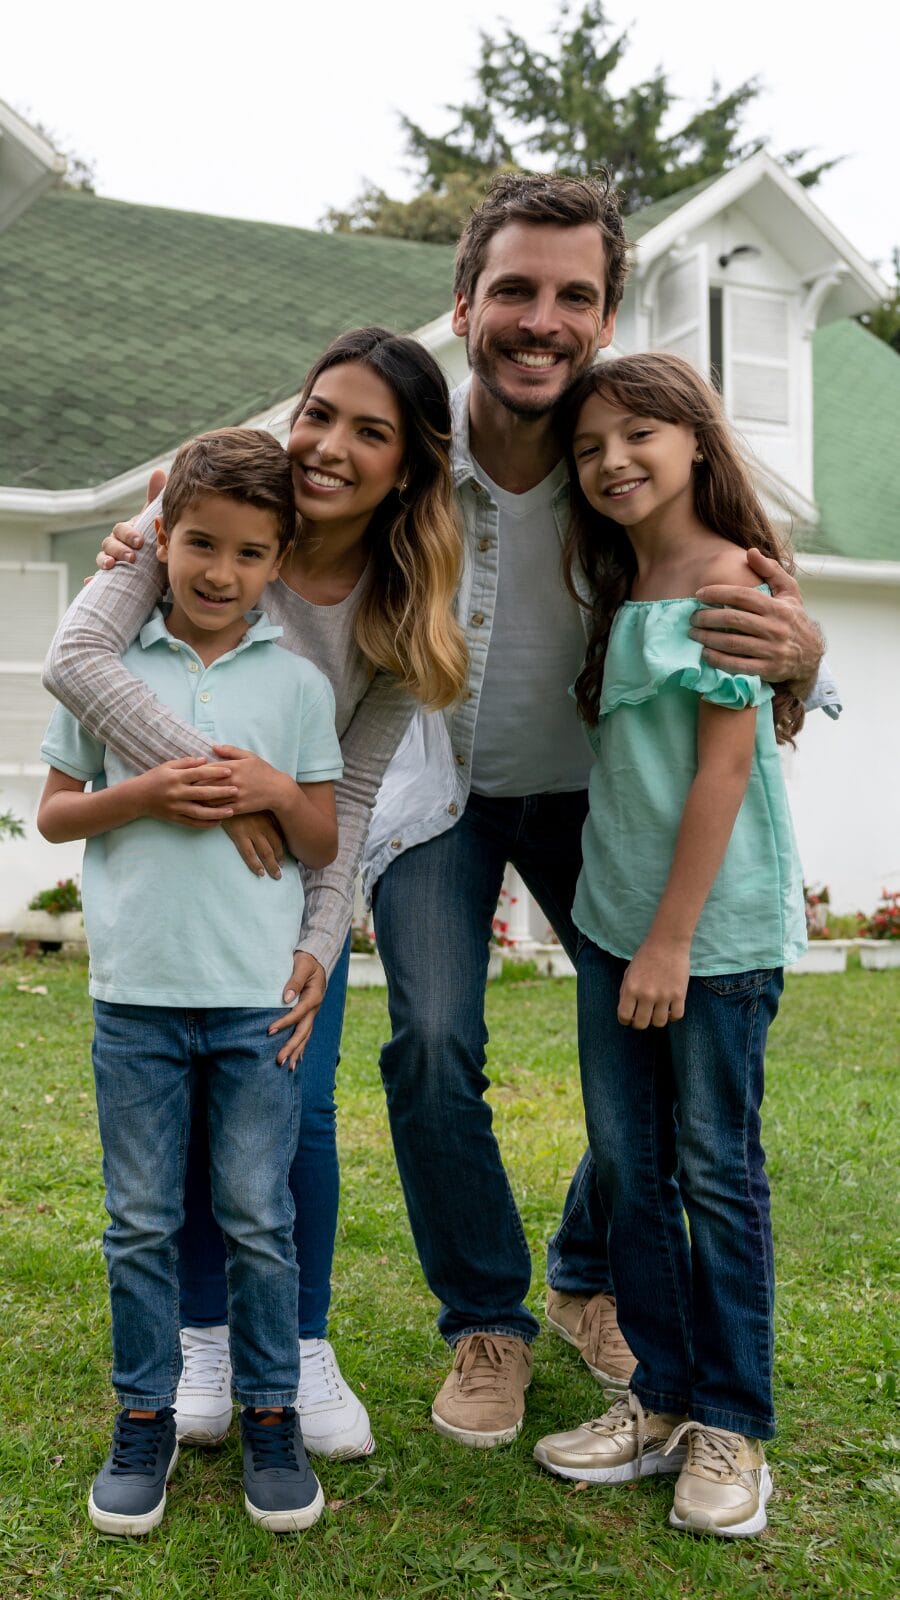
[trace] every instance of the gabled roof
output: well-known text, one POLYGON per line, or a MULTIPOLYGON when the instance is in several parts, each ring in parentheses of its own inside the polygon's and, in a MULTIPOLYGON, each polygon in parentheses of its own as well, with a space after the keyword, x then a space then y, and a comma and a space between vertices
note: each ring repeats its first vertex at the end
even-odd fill
POLYGON ((66 161, 45 136, 33 128, 4 101, 0 99, 0 231, 8 226, 66 169, 66 161))
POLYGON ((856 560, 900 562, 900 501, 898 497, 897 442, 900 413, 900 356, 888 345, 855 322, 843 321, 818 330, 814 340, 814 466, 815 496, 821 513, 818 527, 798 537, 797 544, 804 552, 845 557, 856 560))
POLYGON ((451 301, 452 247, 333 234, 129 204, 61 190, 36 201, 0 239, 0 485, 38 489, 63 489, 97 484, 168 451, 193 432, 244 421, 295 393, 309 364, 335 334, 353 326, 376 322, 406 332, 434 319, 451 301))
POLYGON ((782 256, 792 264, 803 282, 835 276, 820 320, 854 316, 885 299, 890 291, 879 275, 815 204, 809 192, 762 150, 720 176, 694 185, 639 212, 627 228, 631 237, 638 241, 638 276, 658 257, 672 249, 683 235, 702 226, 730 206, 738 205, 774 243, 782 256))

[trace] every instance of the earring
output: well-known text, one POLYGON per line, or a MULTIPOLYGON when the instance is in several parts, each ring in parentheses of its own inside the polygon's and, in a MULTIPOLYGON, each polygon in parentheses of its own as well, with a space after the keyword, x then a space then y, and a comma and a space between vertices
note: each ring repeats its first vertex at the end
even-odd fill
POLYGON ((699 464, 704 462, 705 458, 702 452, 698 451, 695 455, 693 459, 695 464, 699 464))
POLYGON ((409 485, 409 477, 407 473, 397 484, 396 488, 398 495, 402 501, 404 495, 409 485))

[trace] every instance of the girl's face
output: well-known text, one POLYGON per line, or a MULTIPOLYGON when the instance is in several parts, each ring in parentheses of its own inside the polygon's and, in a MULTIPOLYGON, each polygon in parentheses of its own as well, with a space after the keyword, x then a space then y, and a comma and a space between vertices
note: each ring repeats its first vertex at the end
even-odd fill
POLYGON ((303 519, 313 523, 358 523, 362 531, 376 508, 403 478, 406 440, 399 404, 391 388, 368 366, 355 362, 334 367, 318 375, 292 428, 286 447, 291 463, 297 509, 303 519))
POLYGON ((591 506, 627 529, 661 513, 694 513, 692 474, 694 460, 698 452, 697 435, 688 425, 630 414, 596 393, 585 401, 576 423, 573 451, 580 485, 591 506))

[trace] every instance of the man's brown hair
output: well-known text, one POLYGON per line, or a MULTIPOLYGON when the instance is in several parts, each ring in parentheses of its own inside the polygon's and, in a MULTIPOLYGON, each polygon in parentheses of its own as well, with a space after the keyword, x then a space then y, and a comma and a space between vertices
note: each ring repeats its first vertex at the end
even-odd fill
POLYGON ((480 205, 470 216, 462 232, 456 252, 454 290, 470 301, 484 265, 490 240, 506 223, 517 222, 574 227, 586 224, 596 224, 604 243, 605 287, 604 315, 616 309, 622 298, 628 267, 628 248, 618 194, 604 168, 589 177, 575 178, 553 173, 539 174, 502 173, 493 179, 480 205))
POLYGON ((169 531, 187 507, 203 495, 215 494, 271 512, 276 519, 279 554, 283 554, 293 542, 297 521, 290 462, 280 443, 269 432, 250 428, 228 428, 209 432, 185 442, 176 454, 163 495, 161 513, 162 523, 169 531))

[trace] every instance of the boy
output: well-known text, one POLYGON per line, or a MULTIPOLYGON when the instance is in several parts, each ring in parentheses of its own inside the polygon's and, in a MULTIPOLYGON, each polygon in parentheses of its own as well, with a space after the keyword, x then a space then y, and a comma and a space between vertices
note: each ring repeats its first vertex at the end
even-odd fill
POLYGON ((281 631, 254 609, 294 538, 296 518, 288 458, 270 434, 229 428, 183 445, 172 467, 157 525, 158 558, 166 564, 172 599, 167 616, 157 609, 124 659, 149 690, 226 749, 225 767, 210 767, 200 758, 176 760, 138 776, 57 706, 41 749, 50 769, 37 826, 54 843, 85 837, 84 900, 95 1014, 94 1066, 110 1225, 104 1235, 113 1325, 113 1381, 120 1404, 110 1455, 92 1485, 88 1515, 104 1534, 146 1534, 164 1515, 167 1479, 177 1461, 173 1407, 181 1363, 174 1239, 182 1220, 183 1177, 193 1079, 207 1082, 213 1204, 228 1247, 229 1316, 235 1395, 242 1409, 245 1504, 252 1519, 275 1532, 311 1526, 324 1506, 321 1488, 308 1465, 293 1404, 298 1383, 297 1277, 288 1176, 298 1131, 300 1075, 278 1066, 268 1028, 280 1014, 304 902, 300 873, 289 861, 279 879, 252 877, 217 822, 237 812, 271 810, 296 860, 313 869, 329 864, 338 848, 333 783, 342 771, 331 687, 317 668, 274 644, 281 631), (185 803, 208 804, 212 822, 179 826, 185 803))

